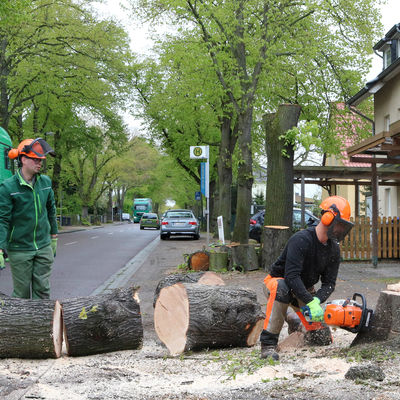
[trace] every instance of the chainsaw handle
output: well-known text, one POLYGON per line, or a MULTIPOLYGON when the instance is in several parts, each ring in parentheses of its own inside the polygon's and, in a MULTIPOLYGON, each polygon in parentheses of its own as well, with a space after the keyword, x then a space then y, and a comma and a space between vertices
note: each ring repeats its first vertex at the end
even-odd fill
POLYGON ((354 293, 353 295, 353 299, 355 302, 358 296, 361 300, 362 318, 362 320, 358 327, 354 333, 358 333, 362 328, 364 324, 366 316, 366 301, 364 295, 363 295, 359 293, 354 293))

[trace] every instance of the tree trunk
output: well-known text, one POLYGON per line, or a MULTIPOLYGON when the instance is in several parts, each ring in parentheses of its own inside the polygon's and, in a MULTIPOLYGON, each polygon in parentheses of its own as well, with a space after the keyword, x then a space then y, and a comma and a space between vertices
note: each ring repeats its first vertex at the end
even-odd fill
POLYGON ((253 182, 252 165, 252 140, 251 133, 253 108, 251 107, 244 111, 239 117, 239 135, 238 139, 239 149, 239 162, 237 180, 238 184, 237 193, 236 219, 232 239, 236 242, 243 244, 248 244, 248 238, 250 214, 250 208, 252 197, 252 186, 253 182))
POLYGON ((62 327, 62 314, 61 307, 58 301, 44 299, 36 300, 19 299, 1 295, 0 318, 0 358, 30 358, 34 359, 45 358, 57 358, 61 356, 63 334, 62 327))
POLYGON ((284 104, 286 105, 280 105, 276 114, 266 114, 263 119, 266 135, 267 171, 266 209, 264 225, 280 225, 292 227, 293 191, 293 168, 294 150, 292 145, 285 146, 284 141, 278 138, 290 129, 297 125, 301 109, 299 105, 284 104), (281 155, 284 150, 288 156, 281 155))
POLYGON ((231 200, 232 192, 231 194, 232 178, 232 156, 237 140, 237 123, 234 129, 231 128, 232 122, 231 117, 224 117, 221 126, 221 141, 219 151, 219 156, 217 164, 218 170, 218 216, 223 216, 224 234, 226 240, 230 240, 231 236, 231 216, 232 212, 231 207, 231 200))
POLYGON ((63 301, 64 329, 64 336, 68 354, 72 356, 83 356, 115 351, 137 349, 141 348, 143 339, 143 331, 137 288, 128 288, 126 289, 116 289, 110 293, 89 297, 76 298, 63 301))
POLYGON ((400 291, 395 291, 388 290, 384 291, 381 291, 378 300, 370 325, 370 329, 359 332, 352 342, 351 346, 362 344, 386 340, 395 337, 400 337, 400 291))
POLYGON ((262 329, 264 317, 255 293, 250 290, 231 287, 198 285, 197 284, 178 283, 162 289, 156 303, 154 314, 155 328, 159 338, 166 346, 172 355, 180 354, 186 351, 208 348, 241 347, 252 346, 257 343, 262 329))
POLYGON ((54 136, 54 150, 56 155, 53 167, 52 186, 57 202, 56 204, 59 204, 59 196, 60 194, 59 189, 61 180, 60 179, 62 169, 61 165, 62 161, 61 140, 61 133, 59 129, 57 129, 54 136))
POLYGON ((262 257, 261 264, 264 271, 269 271, 271 264, 274 263, 282 252, 286 244, 292 233, 291 229, 287 226, 264 226, 262 234, 262 238, 261 242, 263 243, 262 250, 262 257))
POLYGON ((113 197, 112 199, 113 191, 111 186, 108 191, 108 195, 107 212, 107 221, 109 222, 113 221, 113 197))
POLYGON ((214 272, 208 271, 203 271, 199 272, 184 274, 175 274, 169 275, 165 277, 159 282, 155 291, 153 305, 154 308, 160 292, 164 287, 172 286, 177 283, 196 283, 206 285, 214 285, 221 286, 225 285, 224 281, 214 272))

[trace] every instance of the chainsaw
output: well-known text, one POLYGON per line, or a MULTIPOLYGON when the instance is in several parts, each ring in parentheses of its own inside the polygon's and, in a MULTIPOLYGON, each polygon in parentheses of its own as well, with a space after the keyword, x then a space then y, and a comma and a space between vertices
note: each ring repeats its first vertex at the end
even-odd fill
MULTIPOLYGON (((335 300, 326 304, 324 308, 324 322, 326 325, 339 327, 348 331, 355 333, 368 330, 370 327, 373 310, 367 308, 365 298, 362 294, 354 293, 352 298, 335 300), (360 301, 356 301, 358 297, 360 301)), ((310 317, 308 312, 303 313, 299 311, 297 313, 307 331, 317 330, 322 328, 321 322, 311 322, 310 317)))

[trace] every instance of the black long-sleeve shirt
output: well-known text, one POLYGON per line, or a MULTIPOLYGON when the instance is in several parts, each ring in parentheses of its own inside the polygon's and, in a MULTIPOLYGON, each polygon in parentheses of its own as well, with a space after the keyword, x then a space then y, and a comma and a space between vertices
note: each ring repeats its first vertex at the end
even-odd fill
POLYGON ((318 239, 314 227, 309 228, 295 233, 289 240, 282 253, 274 264, 272 265, 270 273, 271 277, 283 277, 286 283, 293 292, 295 296, 306 304, 313 300, 313 295, 306 290, 321 280, 321 286, 315 296, 319 298, 322 304, 334 291, 340 262, 340 254, 339 245, 335 241, 329 240, 326 244, 322 244, 318 239))

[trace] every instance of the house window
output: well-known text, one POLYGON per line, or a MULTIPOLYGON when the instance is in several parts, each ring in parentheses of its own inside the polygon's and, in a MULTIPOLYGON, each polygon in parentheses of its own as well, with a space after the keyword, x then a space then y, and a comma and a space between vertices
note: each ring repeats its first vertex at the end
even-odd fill
POLYGON ((390 130, 390 115, 386 115, 384 118, 384 130, 385 132, 389 132, 390 130))
POLYGON ((383 58, 383 68, 386 69, 391 63, 391 48, 389 47, 384 51, 383 58))

